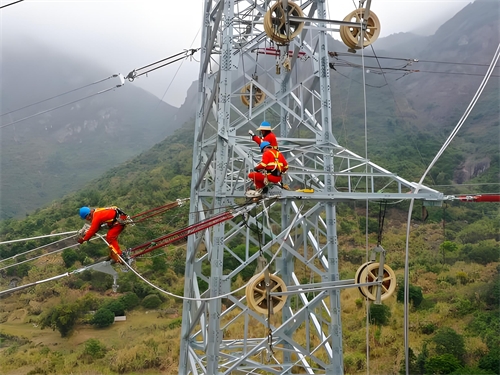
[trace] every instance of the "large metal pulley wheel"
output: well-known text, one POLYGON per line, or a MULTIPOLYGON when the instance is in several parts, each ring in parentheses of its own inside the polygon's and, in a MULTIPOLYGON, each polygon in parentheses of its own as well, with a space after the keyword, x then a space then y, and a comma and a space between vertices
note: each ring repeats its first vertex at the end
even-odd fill
MULTIPOLYGON (((366 30, 362 32, 361 25, 359 27, 349 26, 340 26, 340 35, 343 42, 351 49, 358 49, 366 47, 373 43, 378 37, 380 33, 380 22, 377 16, 371 10, 368 18, 366 21, 366 30), (360 40, 363 34, 363 46, 360 45, 360 40)), ((361 20, 364 19, 364 15, 367 10, 364 8, 359 8, 348 14, 344 19, 344 21, 349 22, 361 23, 361 20)))
MULTIPOLYGON (((379 263, 367 262, 362 265, 357 271, 355 277, 355 282, 359 284, 373 282, 377 280, 379 272, 379 263)), ((383 271, 381 289, 381 299, 382 301, 390 297, 394 293, 397 284, 396 280, 396 276, 393 270, 389 266, 384 264, 383 271)), ((364 286, 358 287, 361 294, 370 300, 375 301, 378 285, 371 285, 369 286, 364 286)))
MULTIPOLYGON (((270 306, 272 306, 272 313, 279 312, 283 307, 286 301, 287 297, 286 295, 276 295, 270 296, 270 302, 268 306, 267 292, 265 276, 264 274, 258 274, 251 278, 246 288, 246 293, 247 305, 253 310, 261 314, 267 314, 270 306)), ((275 293, 286 292, 286 286, 282 279, 276 276, 271 274, 269 278, 270 285, 269 286, 270 293, 275 293)))
POLYGON ((279 44, 287 44, 300 33, 305 23, 298 21, 292 21, 288 19, 288 16, 303 17, 303 12, 299 5, 291 1, 288 1, 288 9, 284 9, 282 1, 277 1, 267 12, 264 17, 264 29, 267 35, 274 41, 279 44), (288 31, 287 28, 287 21, 289 21, 288 26, 288 31))
POLYGON ((250 106, 250 102, 252 102, 252 106, 256 106, 260 104, 264 101, 266 96, 264 92, 258 87, 249 83, 242 88, 241 93, 242 94, 241 99, 242 103, 248 107, 250 106), (252 96, 252 101, 250 101, 250 96, 252 96))

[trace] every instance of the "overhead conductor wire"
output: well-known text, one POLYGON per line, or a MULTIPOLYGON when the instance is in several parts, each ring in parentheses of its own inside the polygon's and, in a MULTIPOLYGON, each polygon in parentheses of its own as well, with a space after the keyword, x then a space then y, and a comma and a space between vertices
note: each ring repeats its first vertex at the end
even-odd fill
MULTIPOLYGON (((183 300, 198 301, 209 301, 227 297, 236 293, 241 290, 245 289, 249 284, 249 282, 237 289, 228 293, 212 297, 204 298, 195 298, 176 295, 167 291, 152 283, 143 277, 126 262, 122 259, 123 264, 127 267, 139 278, 150 286, 164 294, 183 300)), ((280 252, 286 241, 295 223, 299 217, 302 207, 298 211, 291 223, 287 229, 279 247, 271 259, 261 271, 260 273, 262 273, 269 267, 280 252)), ((271 241, 271 245, 278 240, 275 239, 271 241)))
POLYGON ((1 6, 0 5, 0 9, 13 5, 20 2, 25 1, 23 0, 19 0, 15 1, 11 3, 1 6))
MULTIPOLYGON (((426 176, 461 128, 471 112, 485 88, 500 57, 500 43, 496 50, 492 60, 484 77, 479 87, 467 108, 459 121, 448 138, 445 142, 432 161, 422 176, 415 190, 415 194, 418 192, 426 176)), ((405 352, 405 365, 406 375, 409 375, 409 344, 408 340, 409 318, 408 306, 409 300, 409 242, 411 218, 411 214, 413 210, 414 198, 410 199, 410 205, 408 214, 406 239, 405 260, 404 287, 404 330, 405 352)))
POLYGON ((4 128, 34 117, 63 107, 80 101, 97 95, 102 94, 109 91, 122 86, 122 83, 121 85, 117 85, 100 91, 96 93, 83 97, 67 103, 51 108, 34 114, 14 121, 10 123, 2 125, 0 125, 0 128, 4 128))
POLYGON ((54 96, 44 99, 28 105, 0 114, 0 116, 3 116, 11 113, 16 112, 21 110, 50 100, 79 90, 93 85, 118 76, 117 74, 116 74, 100 80, 99 80, 83 86, 70 90, 54 96))

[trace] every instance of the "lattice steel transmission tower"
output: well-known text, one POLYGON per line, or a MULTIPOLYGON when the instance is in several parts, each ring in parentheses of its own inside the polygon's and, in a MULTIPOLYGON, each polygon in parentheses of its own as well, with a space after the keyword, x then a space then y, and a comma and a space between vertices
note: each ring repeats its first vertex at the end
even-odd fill
MULTIPOLYGON (((198 236, 189 236, 187 250, 179 374, 343 374, 343 361, 340 293, 343 288, 355 287, 360 280, 341 280, 339 276, 336 207, 339 202, 359 200, 396 200, 413 198, 434 202, 442 201, 442 193, 407 181, 339 145, 332 131, 332 122, 326 12, 324 1, 283 2, 269 1, 205 0, 203 16, 198 108, 196 115, 190 209, 190 225, 232 207, 234 218, 211 227, 198 236), (259 148, 248 136, 248 129, 255 130, 263 120, 270 121, 278 137, 280 149, 291 166, 285 180, 291 191, 273 185, 263 200, 246 205, 245 192, 251 185, 246 176, 261 159, 259 148), (254 274, 246 288, 238 289, 254 274)), ((382 280, 363 279, 368 294, 373 289, 378 299, 383 288, 382 280)), ((344 30, 344 37, 357 36, 354 27, 344 30)), ((348 28, 350 22, 338 22, 348 28)))

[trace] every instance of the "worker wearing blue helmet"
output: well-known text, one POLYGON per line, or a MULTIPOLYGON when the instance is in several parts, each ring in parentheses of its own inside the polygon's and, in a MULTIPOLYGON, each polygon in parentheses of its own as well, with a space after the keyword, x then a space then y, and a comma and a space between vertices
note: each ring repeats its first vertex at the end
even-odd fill
POLYGON ((278 149, 278 144, 277 139, 275 135, 272 131, 272 129, 270 123, 266 121, 263 121, 260 126, 260 127, 256 129, 261 132, 261 136, 258 136, 254 134, 252 130, 249 130, 249 134, 251 135, 252 140, 256 142, 259 146, 264 141, 265 141, 269 142, 273 149, 278 149))
POLYGON ((90 227, 84 230, 81 235, 76 241, 80 244, 91 239, 103 226, 108 226, 108 231, 106 237, 110 250, 110 257, 117 262, 120 262, 120 258, 122 252, 118 243, 118 237, 125 227, 131 220, 129 216, 116 206, 105 207, 101 208, 92 208, 84 206, 79 209, 79 216, 84 220, 90 222, 90 227))
POLYGON ((262 154, 262 160, 254 169, 254 171, 249 173, 248 177, 254 182, 256 191, 261 191, 269 182, 274 183, 280 183, 282 178, 282 174, 288 170, 288 164, 285 158, 278 150, 274 149, 268 141, 263 141, 260 143, 260 147, 262 154))

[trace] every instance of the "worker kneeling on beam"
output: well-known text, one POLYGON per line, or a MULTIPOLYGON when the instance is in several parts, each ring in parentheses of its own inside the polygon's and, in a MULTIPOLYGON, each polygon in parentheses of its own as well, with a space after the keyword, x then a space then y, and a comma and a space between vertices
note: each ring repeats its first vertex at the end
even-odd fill
POLYGON ((128 223, 132 222, 129 216, 117 207, 113 206, 112 207, 98 208, 83 207, 79 209, 79 214, 82 219, 90 222, 90 227, 87 229, 78 237, 77 242, 81 244, 86 241, 90 240, 103 226, 107 226, 109 229, 106 236, 106 241, 108 242, 110 250, 110 258, 119 263, 122 252, 117 240, 120 234, 128 223))
POLYGON ((248 190, 247 196, 259 196, 263 193, 267 192, 267 187, 268 183, 280 183, 282 178, 282 174, 288 170, 288 164, 285 158, 278 150, 274 149, 269 142, 265 141, 260 143, 260 147, 262 154, 262 161, 255 167, 253 172, 249 173, 248 177, 255 183, 255 191, 248 190))

